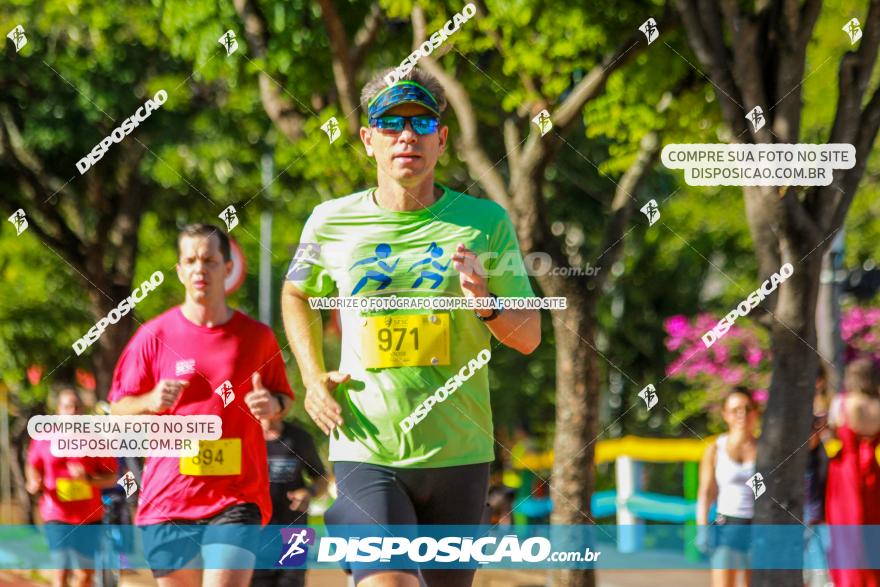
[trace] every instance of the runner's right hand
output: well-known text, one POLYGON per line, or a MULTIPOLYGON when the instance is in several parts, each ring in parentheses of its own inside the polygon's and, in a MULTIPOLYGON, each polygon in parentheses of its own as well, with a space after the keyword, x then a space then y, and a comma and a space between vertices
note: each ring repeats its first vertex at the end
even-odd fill
POLYGON ((709 554, 711 550, 710 543, 710 526, 706 525, 697 525, 696 528, 697 533, 695 541, 695 545, 698 551, 705 555, 709 554))
POLYGON ((30 495, 35 495, 41 492, 43 488, 43 479, 41 474, 37 473, 32 477, 28 479, 26 483, 26 490, 30 495))
POLYGON ((172 407, 183 388, 187 386, 190 382, 182 380, 161 379, 151 393, 150 405, 152 413, 160 413, 172 407))
POLYGON ((87 474, 85 468, 82 463, 73 461, 68 461, 67 466, 68 472, 71 476, 72 479, 79 480, 87 480, 87 474))
POLYGON ((350 379, 350 375, 340 373, 336 371, 332 371, 322 374, 317 382, 307 387, 304 402, 305 410, 327 436, 335 427, 343 425, 341 414, 341 408, 334 398, 332 394, 339 385, 346 382, 350 379))
POLYGON ((302 512, 307 512, 309 507, 311 495, 306 488, 302 488, 292 491, 288 491, 286 495, 290 503, 289 507, 291 511, 302 512))

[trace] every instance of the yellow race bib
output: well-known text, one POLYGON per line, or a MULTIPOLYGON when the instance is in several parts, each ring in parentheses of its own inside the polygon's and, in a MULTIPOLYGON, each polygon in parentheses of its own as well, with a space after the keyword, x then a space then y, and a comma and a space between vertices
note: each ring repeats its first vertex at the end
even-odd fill
POLYGON ((449 313, 438 314, 403 314, 362 317, 361 332, 362 361, 365 368, 381 368, 411 366, 435 366, 448 365, 450 361, 449 313))
POLYGON ((89 483, 83 480, 63 478, 58 478, 56 481, 56 493, 60 501, 65 502, 88 500, 93 497, 93 488, 89 483))
POLYGON ((199 441, 199 451, 197 455, 190 457, 181 457, 179 470, 182 475, 195 476, 212 476, 239 475, 241 471, 241 438, 224 438, 212 441, 206 440, 199 441))

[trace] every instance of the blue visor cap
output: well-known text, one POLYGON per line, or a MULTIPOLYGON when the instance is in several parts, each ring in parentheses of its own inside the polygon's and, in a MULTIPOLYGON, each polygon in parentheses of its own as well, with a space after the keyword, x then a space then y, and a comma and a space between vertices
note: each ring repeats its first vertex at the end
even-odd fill
POLYGON ((428 90, 416 82, 408 81, 400 81, 384 89, 372 99, 368 105, 370 121, 381 116, 390 109, 400 104, 411 103, 421 105, 439 117, 440 116, 439 107, 435 98, 428 90))

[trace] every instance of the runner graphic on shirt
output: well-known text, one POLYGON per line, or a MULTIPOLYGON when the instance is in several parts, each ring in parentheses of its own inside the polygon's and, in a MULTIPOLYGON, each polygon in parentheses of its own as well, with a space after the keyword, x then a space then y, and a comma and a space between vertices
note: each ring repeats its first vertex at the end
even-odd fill
POLYGON ((371 269, 359 280, 352 292, 352 296, 356 295, 368 282, 371 279, 381 283, 376 289, 376 291, 383 290, 391 284, 392 280, 391 275, 401 259, 399 257, 391 266, 383 260, 389 258, 391 251, 391 246, 385 243, 381 243, 375 247, 375 255, 358 261, 351 266, 350 270, 362 265, 369 265, 375 262, 385 273, 371 269))
MULTIPOLYGON (((411 272, 417 267, 423 265, 428 265, 441 272, 445 272, 451 262, 451 258, 446 265, 441 265, 436 259, 442 257, 443 253, 443 249, 436 244, 436 242, 432 242, 426 251, 430 256, 415 263, 410 267, 409 272, 411 272)), ((425 279, 432 279, 434 282, 430 289, 437 289, 444 279, 443 274, 428 270, 422 270, 412 286, 414 289, 419 288, 422 283, 425 279)))

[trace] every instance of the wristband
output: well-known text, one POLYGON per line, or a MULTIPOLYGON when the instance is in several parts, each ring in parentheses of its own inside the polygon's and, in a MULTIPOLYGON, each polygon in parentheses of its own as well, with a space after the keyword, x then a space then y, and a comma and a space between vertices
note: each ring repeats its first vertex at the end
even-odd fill
MULTIPOLYGON (((492 313, 485 317, 479 315, 475 310, 474 312, 478 319, 483 322, 487 322, 493 320, 499 316, 503 309, 498 307, 497 306, 492 308, 492 313)), ((497 296, 490 293, 492 298, 497 301, 497 296)))

